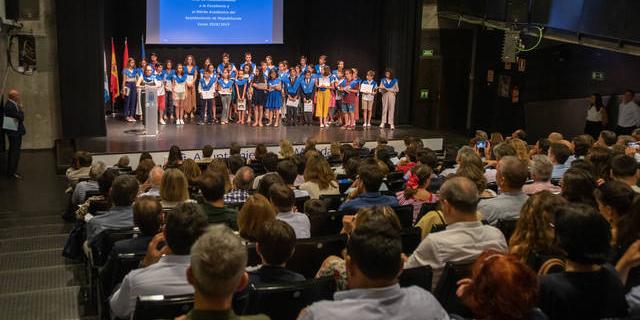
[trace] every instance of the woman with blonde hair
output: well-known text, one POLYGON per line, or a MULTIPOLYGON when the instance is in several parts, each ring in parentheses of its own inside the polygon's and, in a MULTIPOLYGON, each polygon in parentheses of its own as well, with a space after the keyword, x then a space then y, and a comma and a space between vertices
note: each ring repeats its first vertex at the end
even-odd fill
POLYGON ((224 177, 225 183, 224 194, 228 193, 232 189, 231 176, 230 172, 227 166, 223 160, 219 158, 214 158, 209 164, 207 168, 208 172, 220 173, 224 177))
POLYGON ((512 138, 507 141, 507 143, 511 145, 516 151, 516 157, 520 160, 524 161, 528 163, 530 162, 529 152, 527 143, 520 139, 516 138, 512 138))
POLYGON ((280 150, 278 156, 279 159, 286 159, 291 158, 295 154, 294 149, 290 141, 286 139, 282 139, 279 144, 280 146, 280 150))
POLYGON ((267 198, 260 194, 255 194, 249 197, 248 197, 238 214, 237 221, 239 229, 239 233, 242 238, 250 242, 256 242, 262 227, 266 222, 276 220, 276 211, 267 198))
POLYGON ((335 195, 339 194, 338 183, 334 174, 327 160, 321 157, 311 157, 307 159, 304 175, 305 182, 299 186, 299 190, 304 190, 308 192, 311 199, 319 199, 320 195, 335 195))
POLYGON ((202 172, 195 160, 191 159, 185 159, 179 168, 185 175, 188 181, 190 194, 197 194, 199 190, 198 185, 197 187, 196 179, 201 176, 202 172))
POLYGON ((163 209, 168 209, 173 208, 179 204, 189 199, 188 182, 187 178, 183 172, 177 169, 167 169, 163 174, 160 187, 160 196, 163 209))

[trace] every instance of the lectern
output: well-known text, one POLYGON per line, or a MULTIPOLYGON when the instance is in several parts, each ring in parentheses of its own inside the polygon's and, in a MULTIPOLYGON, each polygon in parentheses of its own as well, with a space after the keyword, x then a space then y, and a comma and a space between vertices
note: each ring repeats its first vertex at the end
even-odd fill
POLYGON ((149 87, 142 89, 146 91, 145 92, 145 115, 144 119, 145 129, 145 135, 156 136, 158 133, 158 114, 157 89, 154 87, 150 88, 149 87))

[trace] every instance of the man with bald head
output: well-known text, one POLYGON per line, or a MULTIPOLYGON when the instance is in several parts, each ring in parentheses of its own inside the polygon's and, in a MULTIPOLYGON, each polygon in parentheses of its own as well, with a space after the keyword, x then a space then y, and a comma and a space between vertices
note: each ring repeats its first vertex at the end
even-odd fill
POLYGON ((464 177, 455 177, 447 180, 440 189, 440 202, 444 218, 447 225, 444 231, 430 234, 424 238, 418 247, 408 259, 404 266, 405 269, 429 265, 433 270, 433 283, 437 284, 446 262, 473 262, 484 250, 495 250, 499 252, 506 252, 508 248, 506 241, 501 231, 494 227, 482 224, 477 213, 479 194, 477 187, 472 181, 464 177))
POLYGON ((500 190, 500 194, 497 197, 480 201, 478 209, 483 216, 491 225, 495 225, 499 219, 506 220, 514 220, 519 218, 520 212, 523 205, 529 197, 524 193, 522 189, 528 178, 529 173, 527 163, 513 156, 502 157, 498 164, 497 169, 496 181, 500 190))
POLYGON ((9 144, 7 164, 7 170, 6 174, 9 179, 23 179, 17 172, 17 169, 19 161, 22 138, 26 133, 23 121, 24 121, 24 112, 23 107, 20 103, 20 96, 18 90, 13 89, 8 92, 8 98, 4 106, 4 116, 2 120, 4 120, 2 127, 8 138, 9 144), (13 123, 4 123, 9 121, 13 123))
POLYGON ((160 197, 160 187, 162 179, 164 172, 163 168, 159 166, 155 166, 150 170, 147 182, 141 187, 144 187, 141 194, 139 194, 139 197, 147 196, 160 197))

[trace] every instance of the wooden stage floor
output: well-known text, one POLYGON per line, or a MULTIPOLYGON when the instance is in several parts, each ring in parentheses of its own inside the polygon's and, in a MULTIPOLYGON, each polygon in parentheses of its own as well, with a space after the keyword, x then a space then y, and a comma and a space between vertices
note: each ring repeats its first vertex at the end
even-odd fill
POLYGON ((108 117, 106 121, 107 127, 107 137, 81 138, 76 139, 76 145, 78 149, 98 154, 137 152, 146 151, 165 151, 175 144, 184 150, 191 149, 199 149, 208 143, 215 148, 227 147, 234 142, 244 146, 251 146, 261 143, 268 145, 277 145, 281 139, 288 139, 294 144, 304 143, 309 138, 315 139, 318 143, 345 142, 351 142, 356 136, 368 141, 376 140, 381 134, 389 139, 401 139, 407 135, 423 138, 431 138, 442 137, 446 140, 453 138, 461 139, 459 135, 407 126, 396 126, 395 130, 386 129, 382 130, 376 126, 365 129, 358 127, 354 130, 343 130, 337 127, 333 127, 321 129, 317 126, 273 127, 256 128, 243 125, 230 124, 226 126, 186 124, 181 126, 169 125, 161 125, 159 133, 156 137, 139 135, 125 131, 144 128, 141 123, 128 123, 108 117))

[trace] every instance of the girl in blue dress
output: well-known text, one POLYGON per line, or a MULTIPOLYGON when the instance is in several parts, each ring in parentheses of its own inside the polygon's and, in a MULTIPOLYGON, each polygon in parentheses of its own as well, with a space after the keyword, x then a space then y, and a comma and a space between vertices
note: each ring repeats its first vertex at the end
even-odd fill
POLYGON ((274 127, 278 127, 280 122, 280 109, 283 105, 282 100, 282 84, 277 72, 274 68, 269 72, 268 89, 268 93, 266 105, 267 111, 267 117, 268 121, 267 126, 269 126, 274 123, 274 127), (275 114, 275 123, 273 121, 274 112, 275 114))

